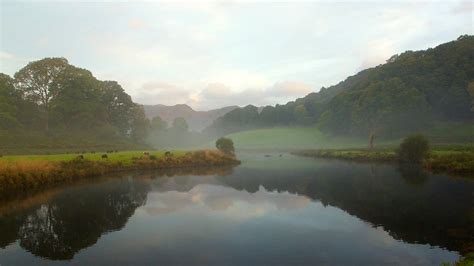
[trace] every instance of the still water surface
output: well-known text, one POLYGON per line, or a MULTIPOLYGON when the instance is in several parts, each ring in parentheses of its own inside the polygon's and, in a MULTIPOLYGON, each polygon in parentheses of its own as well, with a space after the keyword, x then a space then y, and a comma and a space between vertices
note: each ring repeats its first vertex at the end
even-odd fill
POLYGON ((430 174, 415 170, 399 169, 395 165, 362 164, 339 161, 296 157, 288 154, 273 154, 269 157, 256 153, 241 155, 242 165, 232 168, 199 169, 164 172, 131 173, 82 181, 76 184, 49 190, 29 196, 0 202, 0 265, 161 265, 438 265, 442 262, 453 262, 474 247, 474 181, 430 174))

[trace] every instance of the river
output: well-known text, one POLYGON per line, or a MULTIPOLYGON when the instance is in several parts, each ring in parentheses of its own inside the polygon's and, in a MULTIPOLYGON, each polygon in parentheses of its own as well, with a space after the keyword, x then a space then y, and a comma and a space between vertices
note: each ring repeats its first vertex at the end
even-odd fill
POLYGON ((80 181, 76 183, 3 200, 0 207, 0 265, 242 265, 438 265, 443 262, 453 262, 474 248, 474 184, 472 180, 431 174, 415 169, 399 169, 397 165, 385 164, 355 163, 343 161, 297 157, 286 153, 245 153, 239 155, 242 165, 232 168, 214 168, 124 173, 80 181))

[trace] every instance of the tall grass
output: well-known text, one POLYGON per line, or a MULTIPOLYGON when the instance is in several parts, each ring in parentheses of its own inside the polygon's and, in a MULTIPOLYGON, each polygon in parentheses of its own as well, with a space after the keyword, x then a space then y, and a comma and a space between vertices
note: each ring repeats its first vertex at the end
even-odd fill
POLYGON ((43 158, 29 159, 25 159, 20 157, 8 158, 0 160, 0 194, 18 190, 25 190, 54 185, 70 181, 75 179, 100 175, 111 172, 135 169, 158 169, 188 167, 216 166, 221 165, 230 165, 240 163, 235 158, 215 150, 203 150, 199 151, 171 153, 168 157, 157 153, 144 155, 143 151, 141 157, 133 156, 141 153, 136 152, 128 153, 130 156, 119 156, 115 157, 111 155, 109 159, 95 159, 97 155, 90 156, 96 160, 88 159, 87 155, 84 159, 66 157, 62 160, 57 159, 51 160, 44 155, 43 158))

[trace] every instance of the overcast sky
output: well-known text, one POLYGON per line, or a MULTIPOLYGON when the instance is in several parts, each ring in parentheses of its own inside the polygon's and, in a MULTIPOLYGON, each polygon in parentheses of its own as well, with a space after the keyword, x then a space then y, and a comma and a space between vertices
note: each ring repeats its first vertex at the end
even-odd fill
POLYGON ((12 75, 28 62, 47 57, 66 57, 71 64, 90 70, 98 79, 118 81, 136 102, 146 104, 167 104, 186 103, 200 111, 230 105, 266 105, 286 102, 337 83, 365 68, 378 65, 394 54, 409 50, 425 49, 454 39, 463 34, 473 34, 473 1, 395 1, 293 2, 181 2, 131 2, 113 3, 101 1, 47 2, 17 2, 0 0, 0 72, 12 75))

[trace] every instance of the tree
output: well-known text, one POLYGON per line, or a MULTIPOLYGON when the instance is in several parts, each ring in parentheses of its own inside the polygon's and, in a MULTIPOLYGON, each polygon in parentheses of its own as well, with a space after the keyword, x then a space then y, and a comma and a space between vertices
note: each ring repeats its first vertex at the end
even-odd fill
POLYGON ((122 136, 126 136, 130 129, 130 125, 129 122, 132 118, 135 105, 132 100, 130 96, 124 90, 116 81, 102 81, 100 86, 101 96, 100 96, 102 104, 105 106, 106 116, 106 120, 117 129, 118 133, 122 136))
POLYGON ((71 66, 66 69, 57 77, 56 82, 61 89, 54 98, 51 99, 50 103, 51 115, 50 124, 54 124, 64 126, 69 129, 73 127, 77 129, 85 130, 95 128, 100 125, 108 122, 105 119, 105 109, 100 100, 100 82, 87 70, 71 66))
POLYGON ((179 117, 174 119, 172 125, 172 129, 176 131, 181 133, 183 132, 187 132, 188 130, 188 125, 186 121, 183 117, 179 117))
POLYGON ((398 152, 398 157, 400 162, 411 163, 418 163, 422 162, 422 160, 426 158, 429 152, 429 143, 427 139, 423 135, 419 134, 415 134, 407 137, 402 142, 399 147, 398 152))
POLYGON ((216 142, 216 148, 220 150, 222 152, 229 155, 234 155, 235 152, 234 145, 232 140, 233 139, 221 137, 223 138, 219 138, 216 142))
POLYGON ((373 149, 373 144, 376 134, 387 129, 404 127, 407 130, 415 130, 422 126, 427 119, 428 105, 424 97, 420 92, 413 88, 406 86, 402 80, 398 78, 393 78, 386 81, 373 83, 359 93, 358 98, 353 108, 352 115, 352 129, 358 132, 367 132, 369 137, 369 149, 373 149))
POLYGON ((51 110, 50 101, 56 97, 62 85, 56 81, 64 70, 70 66, 65 58, 46 58, 41 60, 32 62, 20 70, 14 75, 16 87, 21 91, 26 99, 40 105, 44 118, 44 127, 47 132, 49 129, 49 114, 51 110))
POLYGON ((473 114, 474 112, 474 81, 471 81, 468 85, 467 91, 468 91, 470 98, 471 105, 470 108, 470 110, 473 114))
POLYGON ((131 139, 135 141, 140 143, 144 141, 147 135, 149 127, 149 121, 146 117, 144 111, 143 106, 136 104, 132 110, 132 117, 130 123, 130 135, 131 139))
POLYGON ((12 78, 6 74, 0 73, 0 129, 10 129, 21 125, 17 119, 18 110, 17 105, 21 99, 14 87, 14 82, 12 78))
POLYGON ((151 130, 156 131, 163 131, 167 129, 167 122, 163 120, 160 116, 155 116, 151 121, 150 126, 151 130))

